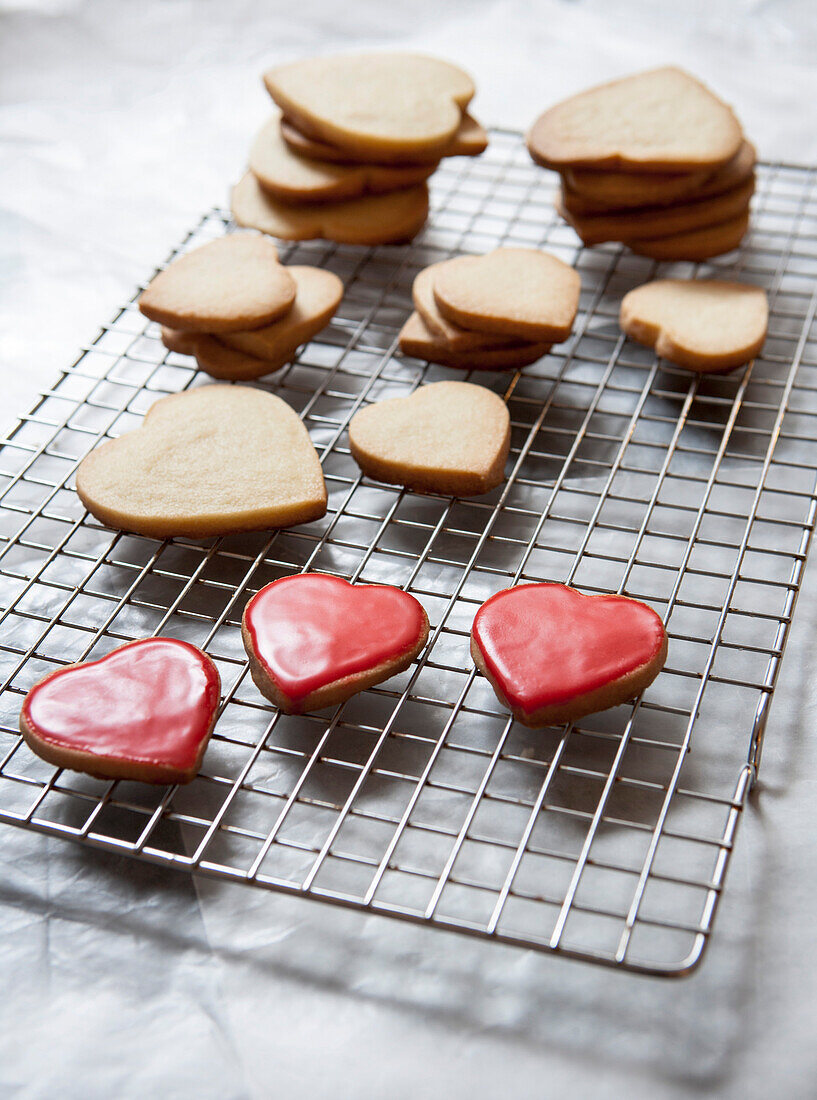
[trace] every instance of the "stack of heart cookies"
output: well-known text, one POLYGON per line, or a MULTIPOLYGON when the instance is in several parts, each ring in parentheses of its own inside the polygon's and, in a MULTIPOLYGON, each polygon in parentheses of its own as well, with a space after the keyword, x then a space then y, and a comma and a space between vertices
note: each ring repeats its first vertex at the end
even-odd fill
POLYGON ((754 190, 755 149, 745 138, 740 124, 730 107, 692 76, 680 69, 668 67, 642 73, 593 88, 555 105, 537 119, 526 138, 533 161, 559 172, 563 183, 555 204, 559 212, 574 228, 586 246, 618 240, 637 253, 658 260, 702 260, 735 249, 748 229, 750 200, 754 190))
POLYGON ((170 350, 194 356, 200 368, 217 379, 250 380, 274 372, 291 360, 298 347, 327 325, 340 303, 344 290, 341 280, 331 272, 308 266, 281 266, 275 245, 264 236, 240 233, 219 238, 182 256, 154 278, 138 300, 141 313, 162 326, 162 340, 170 350))
POLYGON ((488 145, 485 129, 465 111, 476 91, 470 76, 452 64, 429 57, 404 53, 319 57, 277 67, 265 73, 264 81, 277 109, 255 138, 250 154, 249 170, 232 191, 232 212, 237 223, 289 241, 324 238, 347 244, 373 245, 408 241, 422 228, 428 215, 428 180, 443 157, 480 154, 488 145))
POLYGON ((415 309, 403 327, 399 338, 401 350, 407 355, 446 366, 465 369, 514 370, 534 362, 548 352, 552 344, 565 340, 571 331, 579 303, 580 279, 576 271, 549 253, 527 248, 500 248, 484 256, 462 256, 432 265, 416 275, 412 292, 415 309))

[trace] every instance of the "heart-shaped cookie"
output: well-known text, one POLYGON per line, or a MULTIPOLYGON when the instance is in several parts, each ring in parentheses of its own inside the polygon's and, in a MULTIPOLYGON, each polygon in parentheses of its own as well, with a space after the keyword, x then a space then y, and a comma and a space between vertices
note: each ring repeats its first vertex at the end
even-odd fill
POLYGON ((285 240, 306 240, 322 238, 346 244, 372 245, 403 242, 411 239, 424 225, 428 214, 428 189, 425 183, 411 188, 339 202, 300 205, 284 203, 266 194, 253 173, 248 172, 232 190, 232 213, 237 223, 285 240))
POLYGON ((454 262, 449 260, 428 266, 417 274, 412 285, 412 300, 426 327, 431 334, 447 346, 450 351, 459 353, 520 346, 524 342, 511 337, 470 331, 454 324, 444 317, 438 308, 434 294, 434 286, 437 275, 446 263, 454 262))
POLYGON ((573 227, 586 245, 629 239, 653 239, 684 233, 726 221, 747 211, 754 191, 754 178, 750 178, 738 187, 714 197, 670 206, 605 214, 577 215, 570 213, 562 193, 556 203, 557 210, 573 227))
POLYGON ((254 682, 265 696, 288 713, 302 713, 338 703, 406 668, 428 641, 428 618, 421 604, 412 596, 392 586, 355 585, 338 577, 317 573, 285 577, 264 587, 247 603, 242 620, 242 634, 254 682))
POLYGON ((263 236, 252 234, 230 234, 193 250, 172 263, 155 277, 139 298, 139 308, 146 317, 165 326, 189 332, 219 333, 257 327, 271 322, 284 315, 292 307, 297 289, 289 271, 279 263, 277 248, 263 236))
POLYGON ((636 288, 625 295, 620 308, 620 323, 622 330, 639 343, 655 348, 657 354, 678 364, 700 372, 727 371, 747 362, 759 353, 765 340, 768 320, 768 303, 765 291, 760 287, 724 281, 667 279, 654 281, 636 288))
POLYGON ((668 641, 661 618, 644 603, 619 595, 587 596, 563 584, 542 583, 518 586, 498 592, 482 605, 475 616, 471 637, 471 653, 477 667, 487 676, 499 699, 521 723, 534 727, 560 724, 624 702, 646 689, 664 665, 668 641))
POLYGON ((253 388, 213 385, 165 397, 152 405, 141 428, 100 445, 81 462, 76 475, 77 492, 88 510, 109 527, 161 538, 180 536, 199 538, 242 531, 292 526, 324 516, 326 509, 326 490, 318 457, 305 428, 295 413, 282 399, 253 388))
POLYGON ((468 74, 450 63, 430 57, 406 53, 373 53, 307 59, 277 67, 263 75, 267 90, 283 112, 305 135, 376 157, 384 152, 423 153, 445 149, 459 128, 462 113, 476 91, 468 74))
POLYGON ((463 382, 443 381, 422 387, 407 397, 388 399, 368 406, 355 414, 349 425, 349 440, 352 455, 363 471, 375 479, 416 489, 455 495, 472 495, 486 492, 502 482, 510 441, 510 419, 506 405, 497 395, 481 386, 463 382))
POLYGON ((422 182, 429 177, 437 166, 434 162, 419 166, 395 167, 379 165, 358 165, 354 166, 325 163, 292 152, 281 136, 280 117, 275 115, 260 131, 251 148, 249 164, 251 170, 267 193, 283 202, 299 203, 339 201, 360 197, 365 194, 382 193, 407 188, 422 182))
POLYGON ((736 154, 743 140, 741 127, 731 108, 695 78, 679 68, 667 67, 648 71, 591 88, 552 107, 539 117, 527 136, 528 149, 536 162, 555 169, 579 166, 665 172, 717 168, 736 154))
POLYGON ((174 330, 162 329, 162 339, 167 347, 180 353, 194 355, 202 369, 214 377, 233 380, 246 380, 260 377, 278 369, 291 359, 296 349, 325 327, 337 309, 343 294, 343 282, 331 272, 308 266, 292 266, 287 269, 294 280, 297 290, 295 301, 288 314, 273 324, 252 330, 223 334, 217 338, 202 334, 185 334, 174 330))
POLYGON ((467 352, 453 351, 445 340, 431 332, 419 312, 413 312, 402 327, 399 336, 400 349, 405 355, 441 365, 464 370, 487 370, 500 371, 515 370, 537 361, 551 349, 549 344, 525 342, 515 342, 509 346, 480 349, 474 348, 467 352))
POLYGON ((539 250, 523 248, 500 248, 483 256, 461 256, 440 265, 434 277, 434 294, 437 305, 444 317, 462 328, 527 340, 553 343, 565 340, 570 333, 578 307, 581 282, 577 272, 557 258, 539 250))
POLYGON ((571 213, 579 215, 608 213, 615 210, 645 206, 662 206, 714 197, 737 187, 753 176, 756 160, 756 150, 752 144, 744 140, 737 154, 722 167, 713 172, 704 171, 667 174, 602 171, 576 169, 563 171, 564 204, 571 213))
POLYGON ((699 261, 724 254, 738 247, 749 228, 750 217, 748 210, 739 216, 717 224, 663 237, 630 239, 624 242, 628 248, 636 254, 663 261, 699 261))
POLYGON ((51 764, 108 779, 129 779, 163 784, 188 782, 196 775, 217 714, 221 681, 216 667, 207 655, 185 641, 153 637, 123 645, 97 661, 71 665, 50 674, 29 690, 20 714, 20 729, 31 750, 51 764))
MULTIPOLYGON (((488 145, 487 133, 481 124, 466 112, 461 119, 459 127, 451 141, 444 149, 430 154, 407 154, 396 151, 379 151, 377 163, 387 165, 404 164, 437 164, 440 158, 456 156, 476 156, 482 153, 488 145)), ((299 131, 289 120, 282 116, 280 125, 282 137, 292 151, 298 155, 329 163, 351 164, 372 163, 372 157, 309 137, 299 131)))

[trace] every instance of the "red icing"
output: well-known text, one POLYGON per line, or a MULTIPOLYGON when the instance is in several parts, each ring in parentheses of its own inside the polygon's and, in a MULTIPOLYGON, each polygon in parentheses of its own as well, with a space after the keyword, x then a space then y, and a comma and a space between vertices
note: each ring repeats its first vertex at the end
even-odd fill
POLYGON ((401 656, 417 644, 426 623, 423 608, 414 597, 392 586, 354 585, 344 579, 318 573, 282 578, 261 589, 246 606, 244 621, 255 655, 269 676, 288 699, 296 703, 320 688, 351 675, 364 672, 401 656))
POLYGON ((542 583, 515 587, 498 592, 477 611, 472 632, 487 667, 511 706, 529 715, 546 706, 562 704, 616 680, 654 659, 661 649, 665 634, 661 619, 652 609, 633 599, 616 595, 588 596, 561 584, 542 583))
POLYGON ((202 741, 207 735, 219 701, 220 681, 214 662, 194 646, 178 640, 160 638, 137 641, 118 648, 100 660, 69 667, 48 676, 30 691, 23 705, 23 714, 33 733, 54 746, 136 764, 147 764, 185 770, 194 765, 202 741))

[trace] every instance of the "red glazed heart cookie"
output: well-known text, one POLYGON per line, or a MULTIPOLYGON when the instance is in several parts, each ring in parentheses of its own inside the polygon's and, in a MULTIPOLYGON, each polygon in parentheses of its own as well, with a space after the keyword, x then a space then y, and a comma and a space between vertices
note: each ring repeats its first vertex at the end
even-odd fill
POLYGON ((29 691, 20 714, 20 729, 31 750, 50 763, 105 779, 129 779, 162 784, 189 782, 196 775, 215 720, 220 696, 220 679, 216 666, 204 653, 186 642, 163 638, 152 638, 125 644, 97 661, 70 665, 47 676, 29 691))
POLYGON ((241 633, 249 658, 252 677, 261 693, 287 713, 303 713, 336 704, 406 668, 425 645, 429 630, 426 612, 415 598, 393 586, 355 585, 337 577, 316 573, 285 577, 262 588, 245 606, 241 633))
POLYGON ((477 667, 485 674, 503 704, 525 725, 536 727, 560 724, 621 703, 644 691, 663 667, 667 651, 667 636, 660 617, 643 603, 620 595, 587 596, 563 584, 542 583, 515 587, 498 592, 481 606, 474 619, 471 638, 471 653, 477 667))

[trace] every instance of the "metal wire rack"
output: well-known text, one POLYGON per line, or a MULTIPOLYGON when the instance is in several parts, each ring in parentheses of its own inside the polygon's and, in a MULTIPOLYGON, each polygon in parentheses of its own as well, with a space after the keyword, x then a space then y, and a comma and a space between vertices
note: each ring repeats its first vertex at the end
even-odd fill
MULTIPOLYGON (((110 532, 84 513, 72 485, 77 463, 102 439, 133 429, 157 397, 208 381, 183 357, 167 352, 130 299, 14 431, 0 453, 0 821, 154 862, 520 945, 657 974, 683 974, 699 961, 710 933, 740 815, 757 771, 766 720, 815 520, 817 449, 817 172, 785 163, 760 165, 751 234, 740 251, 696 269, 765 286, 772 320, 763 357, 726 377, 695 377, 622 338, 616 320, 621 295, 660 269, 614 245, 585 250, 552 210, 551 176, 530 164, 518 133, 495 131, 485 156, 448 162, 433 176, 431 221, 412 245, 372 249, 313 242, 284 248, 285 261, 323 265, 345 279, 346 295, 334 322, 264 386, 299 411, 321 456, 331 504, 324 520, 291 530, 204 541, 161 541, 110 532), (401 356, 395 337, 410 307, 410 284, 419 268, 459 252, 483 252, 504 243, 544 246, 577 266, 584 286, 574 337, 521 374, 477 373, 471 378, 506 396, 514 430, 507 482, 488 496, 466 500, 402 491, 363 478, 349 454, 345 429, 357 407, 443 377, 464 375, 401 356), (199 777, 183 789, 106 781, 52 768, 31 754, 17 734, 18 711, 27 688, 49 671, 151 633, 184 638, 206 648, 221 669, 225 701, 199 777), (667 667, 641 699, 566 727, 533 732, 511 722, 469 660, 468 631, 477 606, 500 587, 535 580, 566 581, 586 591, 618 591, 648 601, 665 617, 671 639, 667 667), (357 580, 401 585, 423 601, 432 623, 431 643, 412 668, 330 712, 299 717, 280 715, 258 694, 248 675, 238 627, 248 597, 275 577, 317 569, 357 580)), ((213 209, 168 259, 223 232, 230 215, 213 209)))

